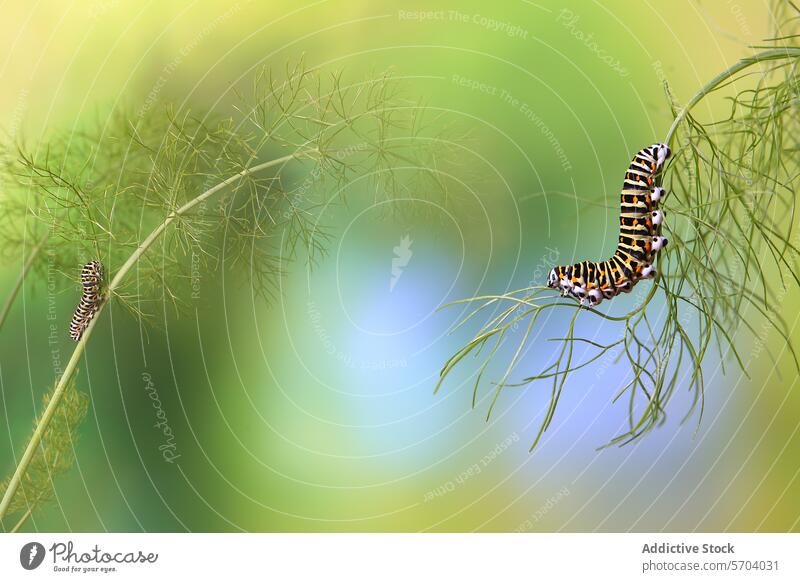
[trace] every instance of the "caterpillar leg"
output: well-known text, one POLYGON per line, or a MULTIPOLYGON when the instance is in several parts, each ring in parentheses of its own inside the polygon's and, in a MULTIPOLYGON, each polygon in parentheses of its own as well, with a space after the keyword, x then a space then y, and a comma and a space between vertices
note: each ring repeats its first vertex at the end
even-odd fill
POLYGON ((632 289, 633 283, 629 280, 624 280, 617 282, 616 287, 618 292, 629 293, 632 289))
POLYGON ((653 202, 658 202, 663 196, 666 190, 662 187, 655 187, 652 192, 651 191, 650 197, 653 202))
POLYGON ((666 159, 671 156, 671 150, 667 145, 663 144, 656 144, 654 153, 656 158, 658 168, 661 168, 666 159))
POLYGON ((571 294, 576 298, 583 304, 586 300, 587 295, 588 293, 585 287, 576 285, 571 289, 571 294))
POLYGON ((663 236, 654 236, 651 243, 651 248, 653 252, 657 252, 667 246, 668 242, 667 238, 663 236))
POLYGON ((604 297, 602 292, 598 289, 593 289, 588 292, 587 296, 587 300, 590 307, 594 307, 598 305, 602 302, 604 297))
POLYGON ((663 221, 663 216, 664 218, 663 212, 659 210, 654 210, 651 214, 652 223, 657 226, 661 224, 663 221))
POLYGON ((644 268, 641 273, 641 278, 646 279, 650 279, 654 277, 655 277, 655 269, 651 264, 647 264, 644 268))

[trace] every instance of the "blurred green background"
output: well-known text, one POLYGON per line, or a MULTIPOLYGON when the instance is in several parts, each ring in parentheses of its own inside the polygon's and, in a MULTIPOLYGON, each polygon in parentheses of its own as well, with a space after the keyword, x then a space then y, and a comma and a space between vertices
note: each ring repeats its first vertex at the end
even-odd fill
MULTIPOLYGON (((328 256, 312 270, 301 261, 292 264, 275 301, 266 305, 235 277, 204 278, 194 312, 143 331, 130 317, 116 310, 99 325, 81 370, 78 384, 92 397, 72 471, 57 481, 57 500, 32 516, 28 530, 186 531, 645 531, 678 530, 783 531, 800 529, 800 405, 794 368, 782 360, 776 368, 756 342, 747 361, 749 378, 711 359, 703 424, 679 424, 689 400, 676 400, 667 424, 630 447, 595 450, 624 428, 626 405, 609 402, 624 380, 614 364, 572 377, 547 436, 532 455, 528 451, 548 397, 546 385, 505 392, 489 423, 486 398, 471 410, 470 364, 451 378, 437 397, 432 394, 442 363, 467 339, 468 331, 447 333, 463 313, 458 307, 436 311, 446 301, 543 282, 550 264, 610 253, 618 226, 613 206, 623 167, 638 148, 663 139, 672 117, 661 84, 666 78, 681 103, 711 77, 749 52, 769 31, 768 4, 759 2, 602 2, 365 2, 60 2, 4 2, 0 30, 0 124, 12 137, 35 143, 53 129, 75 130, 121 106, 140 108, 144 103, 212 106, 230 101, 231 89, 264 64, 279 68, 305 54, 306 61, 355 79, 391 68, 403 82, 407 97, 420 99, 445 121, 472 130, 464 165, 481 178, 469 186, 469 206, 483 212, 451 213, 436 205, 413 220, 394 220, 363 185, 354 184, 347 204, 322 213, 332 235, 328 256), (151 378, 176 439, 177 463, 164 462, 145 375, 151 378), (408 261, 393 282, 392 258, 406 236, 408 261)), ((48 344, 47 288, 27 284, 0 339, 0 470, 6 475, 22 449, 57 357, 66 359, 73 348, 65 334, 55 345, 48 344)), ((56 301, 65 330, 75 300, 74 289, 61 280, 56 301)), ((523 357, 535 367, 550 349, 542 334, 523 357)), ((0 273, 0 289, 10 289, 23 257, 0 273)), ((704 120, 723 113, 723 103, 708 101, 695 112, 704 120)), ((800 299, 795 292, 785 298, 784 311, 795 318, 800 299)), ((431 204, 421 192, 408 198, 409 208, 431 204)), ((600 326, 596 337, 609 339, 620 330, 600 326)), ((768 345, 780 354, 780 340, 765 334, 768 345)))

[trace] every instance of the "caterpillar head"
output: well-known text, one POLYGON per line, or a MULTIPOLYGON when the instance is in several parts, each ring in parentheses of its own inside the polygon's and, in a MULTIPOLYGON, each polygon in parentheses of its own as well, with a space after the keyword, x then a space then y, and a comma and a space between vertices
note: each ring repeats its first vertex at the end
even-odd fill
POLYGON ((559 277, 555 268, 553 268, 549 273, 548 277, 547 286, 554 289, 558 287, 559 277))

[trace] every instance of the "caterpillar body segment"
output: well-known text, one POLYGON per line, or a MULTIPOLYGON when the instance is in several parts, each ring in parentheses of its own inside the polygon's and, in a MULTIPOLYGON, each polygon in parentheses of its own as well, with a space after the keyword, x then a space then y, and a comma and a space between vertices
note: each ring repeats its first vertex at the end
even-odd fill
POLYGON ((99 309, 102 302, 102 298, 100 294, 100 290, 103 274, 103 265, 98 261, 92 261, 83 266, 81 273, 82 296, 73 314, 69 328, 69 335, 72 340, 79 341, 83 333, 99 309))
POLYGON ((620 230, 617 249, 610 259, 599 262, 585 261, 572 265, 556 266, 549 272, 547 286, 560 290, 563 296, 571 296, 592 307, 621 293, 628 293, 639 280, 653 278, 656 273, 652 264, 656 253, 667 245, 667 239, 659 233, 665 215, 658 208, 658 203, 664 195, 664 188, 655 185, 656 179, 671 151, 665 144, 654 144, 637 152, 626 171, 620 196, 620 230))

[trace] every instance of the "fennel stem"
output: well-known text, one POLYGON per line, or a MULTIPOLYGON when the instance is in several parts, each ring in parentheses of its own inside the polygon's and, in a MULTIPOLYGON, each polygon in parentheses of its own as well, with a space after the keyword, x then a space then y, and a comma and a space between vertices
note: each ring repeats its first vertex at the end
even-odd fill
POLYGON ((212 187, 183 205, 168 215, 165 220, 148 235, 119 269, 107 287, 106 300, 83 334, 76 346, 60 378, 50 401, 31 437, 10 481, 0 504, 0 521, 5 517, 11 502, 19 487, 26 472, 59 405, 65 391, 76 370, 96 323, 104 308, 126 276, 133 268, 141 257, 178 217, 186 214, 195 207, 233 183, 252 174, 274 167, 316 152, 316 149, 308 149, 268 161, 243 170, 212 187))

